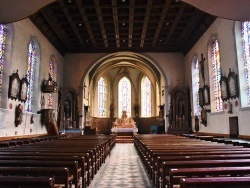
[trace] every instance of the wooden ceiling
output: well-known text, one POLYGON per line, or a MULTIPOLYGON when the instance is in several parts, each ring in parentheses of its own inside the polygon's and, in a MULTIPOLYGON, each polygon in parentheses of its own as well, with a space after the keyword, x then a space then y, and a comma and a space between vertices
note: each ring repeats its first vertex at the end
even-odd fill
POLYGON ((181 52, 185 55, 199 39, 211 24, 212 24, 216 17, 203 12, 192 6, 177 0, 59 0, 54 3, 48 5, 29 17, 30 19, 63 56, 66 53, 88 53, 99 52, 108 53, 121 51, 144 52, 181 52))

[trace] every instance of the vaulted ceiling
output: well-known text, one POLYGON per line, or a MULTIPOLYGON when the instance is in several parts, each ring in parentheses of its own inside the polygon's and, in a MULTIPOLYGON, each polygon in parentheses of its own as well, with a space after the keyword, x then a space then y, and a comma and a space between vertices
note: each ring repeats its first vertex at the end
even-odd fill
POLYGON ((142 52, 181 52, 185 55, 213 22, 216 17, 199 10, 192 6, 177 0, 59 0, 46 6, 30 16, 30 19, 57 49, 61 54, 72 53, 113 52, 123 51, 142 52))

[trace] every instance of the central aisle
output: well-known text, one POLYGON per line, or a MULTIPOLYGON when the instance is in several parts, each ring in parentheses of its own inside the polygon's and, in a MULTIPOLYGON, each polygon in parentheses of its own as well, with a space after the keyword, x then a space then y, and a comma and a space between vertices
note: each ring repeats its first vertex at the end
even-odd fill
POLYGON ((111 152, 110 157, 104 165, 104 167, 97 173, 99 173, 95 178, 92 185, 89 187, 94 188, 150 188, 155 187, 151 185, 151 184, 143 167, 139 157, 134 147, 134 143, 117 143, 111 152))

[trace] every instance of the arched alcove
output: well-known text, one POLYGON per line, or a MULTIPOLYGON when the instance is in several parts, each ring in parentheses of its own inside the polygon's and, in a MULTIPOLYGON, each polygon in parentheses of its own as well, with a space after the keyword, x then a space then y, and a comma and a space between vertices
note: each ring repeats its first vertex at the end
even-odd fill
MULTIPOLYGON (((94 63, 84 74, 82 79, 83 97, 83 102, 82 106, 90 106, 89 110, 89 115, 92 117, 97 117, 98 107, 98 93, 97 84, 99 79, 104 75, 107 79, 108 89, 107 108, 109 112, 111 106, 114 107, 114 118, 119 117, 118 110, 118 84, 120 79, 124 76, 128 78, 131 84, 131 117, 135 117, 135 106, 137 107, 139 104, 139 111, 141 111, 141 80, 144 76, 148 77, 152 84, 152 97, 151 99, 152 117, 158 118, 159 112, 158 106, 161 105, 166 104, 167 100, 167 91, 161 91, 167 89, 167 82, 166 75, 159 68, 156 62, 149 58, 140 54, 129 52, 119 52, 117 53, 113 53, 101 58, 94 63)), ((107 113, 107 120, 109 117, 110 113, 107 113)))

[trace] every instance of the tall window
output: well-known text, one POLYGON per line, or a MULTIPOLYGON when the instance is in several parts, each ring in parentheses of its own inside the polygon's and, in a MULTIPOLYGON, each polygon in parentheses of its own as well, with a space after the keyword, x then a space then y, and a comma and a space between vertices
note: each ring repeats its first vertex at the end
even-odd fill
POLYGON ((141 87, 142 89, 142 116, 145 117, 150 117, 151 115, 151 82, 147 76, 142 79, 141 87))
POLYGON ((98 82, 98 116, 101 117, 106 117, 107 113, 107 85, 104 78, 102 77, 101 77, 98 82))
POLYGON ((33 111, 32 110, 32 102, 34 91, 34 83, 35 75, 36 57, 36 51, 34 43, 31 40, 28 47, 28 61, 27 74, 27 78, 29 83, 28 85, 27 96, 27 100, 25 104, 25 110, 29 112, 33 111))
MULTIPOLYGON (((3 76, 4 60, 4 55, 6 43, 6 25, 2 24, 0 24, 0 102, 2 99, 2 88, 3 76)), ((0 103, 1 105, 1 101, 0 103)))
POLYGON ((250 22, 243 22, 242 25, 242 35, 243 49, 244 65, 245 83, 246 85, 247 101, 248 106, 250 106, 250 50, 250 22))
POLYGON ((119 116, 123 115, 122 114, 122 111, 126 111, 127 113, 127 117, 131 117, 131 84, 128 78, 124 77, 119 81, 118 88, 118 97, 119 105, 118 110, 119 108, 118 115, 119 116))
POLYGON ((201 109, 201 107, 199 105, 199 96, 198 92, 199 92, 200 83, 199 76, 200 76, 199 71, 199 61, 197 57, 196 56, 193 58, 192 67, 192 81, 193 97, 193 101, 194 115, 200 115, 201 109))
POLYGON ((221 97, 220 78, 221 80, 220 62, 220 58, 219 47, 218 40, 216 39, 214 39, 212 45, 212 64, 213 82, 214 91, 215 109, 217 111, 222 111, 223 109, 223 105, 221 97))
MULTIPOLYGON (((55 61, 54 63, 55 59, 56 58, 50 58, 49 65, 49 72, 52 78, 54 79, 55 75, 55 61)), ((48 97, 48 107, 51 108, 53 107, 53 93, 50 93, 48 97)))

